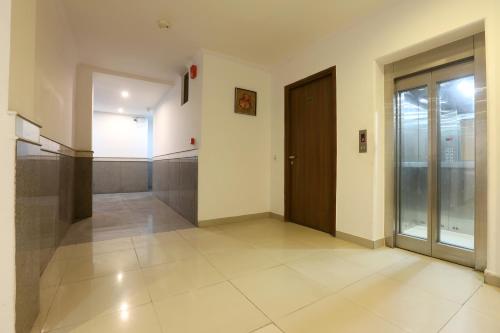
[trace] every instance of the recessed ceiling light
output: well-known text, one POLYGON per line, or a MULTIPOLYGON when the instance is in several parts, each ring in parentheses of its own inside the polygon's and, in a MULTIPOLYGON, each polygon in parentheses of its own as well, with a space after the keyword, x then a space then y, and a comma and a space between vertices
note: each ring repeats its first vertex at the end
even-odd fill
POLYGON ((118 111, 119 113, 123 113, 124 109, 123 111, 123 108, 119 108, 118 111))
POLYGON ((124 98, 128 98, 129 96, 129 92, 125 90, 121 92, 121 96, 124 98))
POLYGON ((170 24, 167 20, 163 19, 159 19, 161 20, 158 20, 157 25, 158 23, 158 28, 161 30, 167 30, 169 29, 171 25, 170 24))

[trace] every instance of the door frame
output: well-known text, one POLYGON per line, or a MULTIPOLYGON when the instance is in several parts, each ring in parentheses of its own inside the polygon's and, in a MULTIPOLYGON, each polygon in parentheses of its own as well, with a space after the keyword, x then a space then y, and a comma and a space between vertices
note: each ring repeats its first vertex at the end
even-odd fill
POLYGON ((332 108, 334 123, 332 124, 334 132, 334 136, 335 140, 332 153, 334 158, 334 162, 332 167, 334 175, 331 186, 333 191, 332 216, 329 233, 334 236, 336 235, 336 200, 337 168, 337 120, 336 89, 336 67, 334 66, 295 82, 284 87, 285 101, 284 123, 285 127, 284 171, 285 177, 284 181, 285 221, 291 221, 291 204, 290 200, 291 194, 291 166, 288 157, 291 153, 290 131, 291 131, 290 103, 291 91, 296 88, 300 87, 322 78, 331 77, 332 87, 332 108))

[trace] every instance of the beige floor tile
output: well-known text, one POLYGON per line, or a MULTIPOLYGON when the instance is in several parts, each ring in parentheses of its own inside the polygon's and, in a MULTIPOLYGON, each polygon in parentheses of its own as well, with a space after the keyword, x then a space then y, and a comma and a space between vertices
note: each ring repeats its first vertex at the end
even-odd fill
POLYGON ((500 332, 500 317, 498 313, 493 317, 484 314, 475 310, 466 308, 462 308, 450 321, 440 332, 445 333, 471 333, 475 332, 486 333, 496 333, 500 332))
POLYGON ((46 288, 57 287, 60 283, 62 279, 68 263, 68 260, 56 260, 52 259, 49 263, 43 273, 40 280, 40 288, 42 289, 46 288))
POLYGON ((329 251, 326 251, 311 255, 299 260, 287 263, 288 266, 315 281, 327 287, 332 291, 337 291, 353 283, 374 273, 374 270, 368 267, 341 259, 342 258, 329 251))
POLYGON ((500 288, 495 287, 487 285, 482 285, 476 292, 466 303, 464 307, 473 309, 483 313, 492 317, 496 317, 500 316, 500 288))
POLYGON ((206 259, 220 272, 227 278, 234 278, 248 273, 257 271, 279 265, 279 262, 271 258, 267 252, 265 251, 253 248, 237 249, 231 251, 219 252, 207 254, 206 259))
POLYGON ((154 304, 164 332, 189 333, 247 333, 252 331, 269 323, 269 319, 265 316, 227 281, 219 284, 199 289, 194 291, 169 298, 154 304))
POLYGON ((375 271, 381 270, 389 266, 408 258, 410 255, 406 251, 402 251, 398 249, 393 249, 384 247, 379 249, 371 250, 356 250, 347 252, 341 251, 336 251, 337 254, 342 255, 345 260, 373 269, 375 271))
POLYGON ((135 250, 130 250, 120 251, 96 255, 90 258, 73 259, 69 261, 62 280, 62 284, 79 281, 91 278, 105 276, 138 269, 139 267, 135 250))
POLYGON ((412 285, 427 291, 438 296, 463 304, 483 283, 484 279, 480 273, 476 272, 469 268, 438 260, 422 256, 415 255, 401 261, 384 269, 380 273, 384 275, 412 285))
POLYGON ((322 251, 304 243, 294 239, 270 239, 266 241, 260 242, 253 245, 255 247, 262 250, 268 252, 269 256, 278 262, 284 263, 300 259, 315 253, 318 253, 322 251))
POLYGON ((277 324, 285 333, 331 333, 335 332, 350 333, 391 333, 404 332, 404 330, 384 320, 358 305, 344 298, 337 295, 332 295, 295 312, 278 320, 277 324))
POLYGON ((161 333, 161 328, 152 303, 132 308, 123 308, 122 310, 93 318, 93 319, 75 326, 65 328, 50 332, 63 333, 106 333, 110 332, 117 333, 161 333))
POLYGON ((198 252, 186 242, 173 242, 165 244, 151 245, 136 248, 137 256, 141 267, 148 267, 152 266, 184 259, 187 259, 200 256, 199 252, 198 252))
POLYGON ((230 281, 267 315, 272 319, 276 319, 311 303, 327 295, 328 290, 321 285, 307 278, 301 274, 285 266, 280 266, 254 273, 230 281))
POLYGON ((271 219, 263 219, 259 220, 255 220, 236 223, 231 223, 220 225, 218 227, 224 235, 232 238, 238 240, 251 243, 257 243, 263 241, 267 241, 276 238, 283 234, 286 228, 285 223, 271 219))
POLYGON ((219 234, 219 235, 205 237, 201 238, 191 239, 187 240, 189 244, 199 251, 206 254, 212 253, 232 251, 236 251, 242 249, 249 249, 253 247, 248 243, 243 242, 236 239, 219 234))
POLYGON ((97 316, 122 309, 128 307, 149 303, 151 300, 141 272, 139 271, 120 273, 116 275, 73 283, 60 286, 48 314, 44 327, 47 330, 78 324, 89 320, 97 316))
POLYGON ((78 244, 74 245, 62 246, 58 248, 55 254, 55 259, 58 260, 70 259, 79 258, 90 258, 96 255, 118 251, 121 251, 129 249, 133 249, 133 244, 131 238, 119 238, 117 239, 87 243, 78 244))
POLYGON ((284 333, 278 327, 273 324, 271 324, 252 332, 253 333, 284 333))
POLYGON ((211 227, 194 228, 190 228, 178 230, 176 232, 183 238, 187 240, 195 240, 214 237, 220 235, 221 231, 215 226, 209 226, 211 227))
POLYGON ((175 230, 170 232, 164 232, 151 234, 147 235, 143 235, 132 237, 133 244, 136 248, 140 247, 156 245, 166 245, 171 243, 180 242, 186 242, 175 230))
POLYGON ((460 304, 446 300, 416 287, 391 279, 381 275, 372 275, 340 291, 339 295, 343 296, 379 315, 386 320, 392 322, 398 326, 412 332, 437 332, 460 308, 460 304))
POLYGON ((199 256, 194 258, 161 265, 143 269, 143 274, 151 296, 154 301, 158 301, 172 295, 184 292, 223 281, 225 278, 218 272, 202 257, 199 256))

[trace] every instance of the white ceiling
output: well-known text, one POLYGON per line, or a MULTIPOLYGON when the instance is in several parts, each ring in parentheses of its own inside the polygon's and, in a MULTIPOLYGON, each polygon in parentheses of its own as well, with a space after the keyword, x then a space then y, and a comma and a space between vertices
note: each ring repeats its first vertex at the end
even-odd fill
POLYGON ((122 77, 100 73, 94 73, 93 79, 94 87, 94 111, 118 113, 121 107, 123 110, 123 114, 146 116, 150 115, 147 108, 154 108, 170 88, 170 86, 164 84, 122 77), (128 99, 121 96, 122 91, 127 91, 129 95, 128 99))
POLYGON ((182 72, 185 65, 197 50, 203 48, 230 55, 265 66, 272 65, 308 44, 316 41, 326 35, 332 33, 375 10, 399 0, 302 0, 157 0, 63 0, 69 20, 71 24, 77 41, 82 62, 118 71, 131 73, 156 78, 171 80, 175 74, 182 72), (158 30, 157 20, 167 18, 173 27, 166 31, 158 30))

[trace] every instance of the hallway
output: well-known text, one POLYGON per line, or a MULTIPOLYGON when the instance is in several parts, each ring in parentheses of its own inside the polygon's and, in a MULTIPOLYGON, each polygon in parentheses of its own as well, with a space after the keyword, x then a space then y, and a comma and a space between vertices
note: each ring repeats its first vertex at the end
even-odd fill
POLYGON ((93 194, 93 217, 87 218, 72 225, 62 241, 62 245, 66 245, 107 240, 118 238, 129 237, 193 227, 194 226, 177 213, 171 208, 159 200, 151 192, 142 192, 138 193, 93 194))
POLYGON ((80 243, 60 247, 42 277, 41 312, 32 332, 194 332, 240 333, 253 332, 420 332, 499 332, 500 290, 483 285, 483 275, 467 268, 400 250, 385 248, 370 250, 295 224, 265 219, 201 228, 190 227, 148 194, 96 196, 95 218, 82 223, 95 226, 92 238, 109 240, 84 243, 68 234, 67 243, 80 243), (125 228, 116 227, 113 221, 126 220, 125 228))

